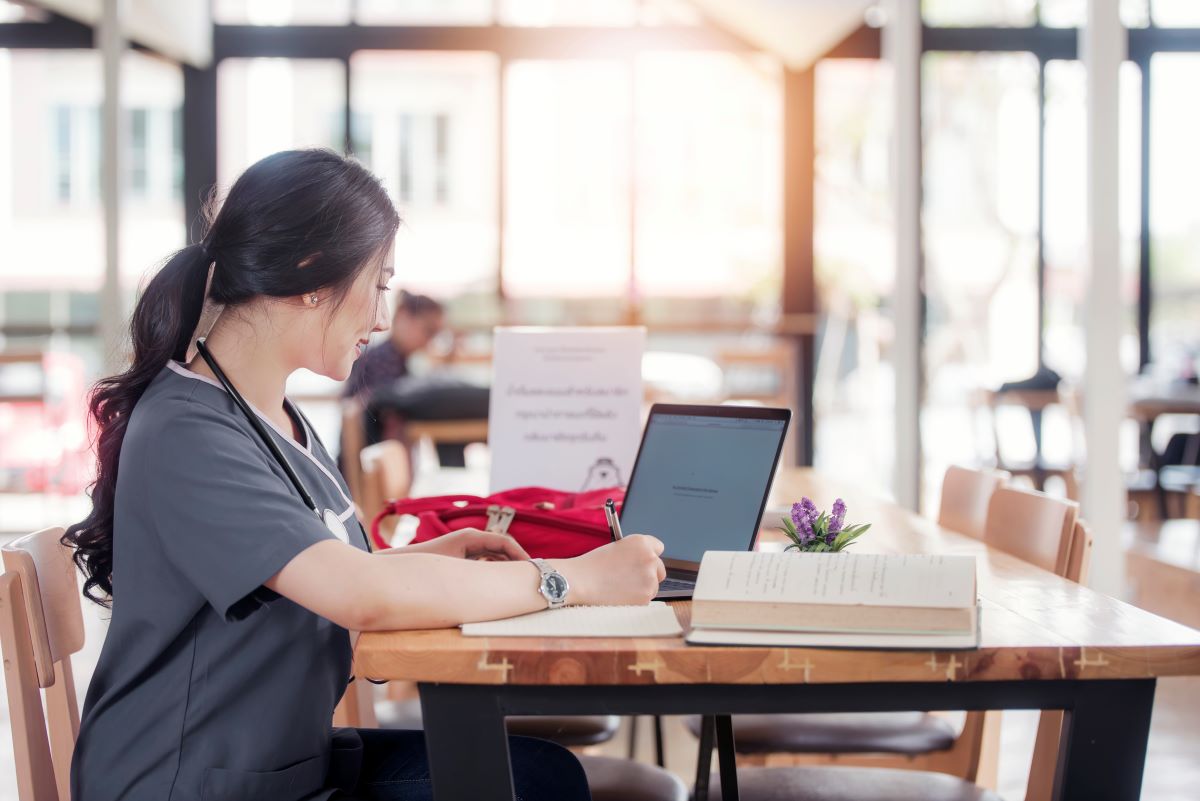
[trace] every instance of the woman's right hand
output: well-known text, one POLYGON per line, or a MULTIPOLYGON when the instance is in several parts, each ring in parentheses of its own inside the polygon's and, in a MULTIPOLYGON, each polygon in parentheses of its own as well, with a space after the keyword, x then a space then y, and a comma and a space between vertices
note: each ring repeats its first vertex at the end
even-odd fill
POLYGON ((571 587, 567 603, 602 605, 644 605, 650 602, 657 593, 659 584, 666 576, 665 567, 660 557, 664 544, 653 536, 634 534, 575 558, 566 560, 549 560, 567 579, 571 587))

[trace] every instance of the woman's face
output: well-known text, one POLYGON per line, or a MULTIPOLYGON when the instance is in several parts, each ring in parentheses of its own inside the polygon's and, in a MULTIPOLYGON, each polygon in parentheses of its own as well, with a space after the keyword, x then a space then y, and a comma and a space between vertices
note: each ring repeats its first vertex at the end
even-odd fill
POLYGON ((319 294, 321 305, 328 304, 321 328, 310 339, 315 341, 308 351, 312 356, 304 359, 304 366, 317 373, 339 381, 345 380, 349 375, 354 362, 364 352, 371 333, 389 330, 388 284, 394 273, 394 246, 378 264, 369 265, 361 271, 341 303, 337 304, 332 296, 319 294))

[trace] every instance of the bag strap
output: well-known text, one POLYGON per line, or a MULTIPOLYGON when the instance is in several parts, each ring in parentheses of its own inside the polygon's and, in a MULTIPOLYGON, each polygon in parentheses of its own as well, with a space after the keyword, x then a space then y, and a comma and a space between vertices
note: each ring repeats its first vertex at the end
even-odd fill
POLYGON ((383 519, 395 515, 418 515, 425 512, 441 510, 458 503, 482 503, 486 500, 478 496, 468 495, 447 495, 421 498, 399 499, 388 501, 380 511, 372 518, 370 535, 377 547, 385 549, 391 547, 382 537, 378 530, 383 519))

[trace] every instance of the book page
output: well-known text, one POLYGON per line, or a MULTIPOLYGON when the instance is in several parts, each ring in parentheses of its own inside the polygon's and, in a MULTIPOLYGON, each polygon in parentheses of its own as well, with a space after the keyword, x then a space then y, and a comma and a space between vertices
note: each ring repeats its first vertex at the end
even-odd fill
POLYGON ((697 645, 737 645, 767 647, 794 647, 918 650, 942 649, 959 650, 974 649, 978 647, 978 631, 952 634, 898 634, 814 632, 770 632, 722 629, 693 629, 686 637, 687 643, 697 645))
POLYGON ((966 608, 976 604, 974 556, 914 554, 815 554, 709 551, 703 558, 694 596, 694 601, 754 601, 777 603, 956 608, 966 608))
POLYGON ((462 624, 461 629, 464 636, 502 637, 507 636, 558 637, 671 637, 683 635, 683 631, 672 608, 665 603, 658 601, 645 606, 571 606, 560 609, 542 611, 496 621, 462 624))

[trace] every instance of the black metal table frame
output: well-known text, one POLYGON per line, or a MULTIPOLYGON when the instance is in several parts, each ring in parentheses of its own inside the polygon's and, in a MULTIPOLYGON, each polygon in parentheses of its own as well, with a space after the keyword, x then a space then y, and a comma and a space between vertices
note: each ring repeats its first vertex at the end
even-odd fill
POLYGON ((729 714, 821 712, 854 712, 1013 709, 1065 709, 1054 798, 1060 801, 1137 801, 1140 793, 1155 687, 1155 679, 1104 680, 1046 680, 832 684, 712 684, 581 686, 419 684, 433 792, 438 801, 512 801, 514 795, 504 722, 505 715, 698 714, 716 718, 724 801, 738 799, 729 714))

